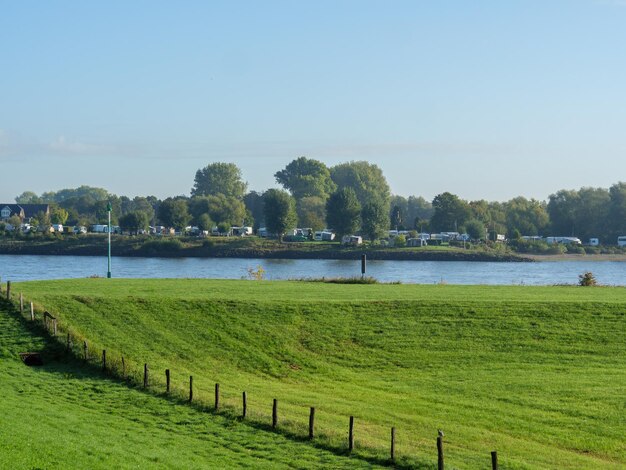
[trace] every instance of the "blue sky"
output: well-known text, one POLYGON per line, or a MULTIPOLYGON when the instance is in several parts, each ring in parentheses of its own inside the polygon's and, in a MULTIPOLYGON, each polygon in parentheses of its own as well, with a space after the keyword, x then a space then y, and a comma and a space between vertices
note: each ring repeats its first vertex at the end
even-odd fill
POLYGON ((558 189, 610 185, 626 177, 626 0, 454 1, 210 1, 163 2, 151 1, 0 1, 0 201, 9 201, 24 190, 39 192, 86 184, 104 187, 117 194, 166 196, 189 193, 196 170, 213 161, 237 162, 252 189, 261 190, 275 185, 273 174, 301 154, 331 164, 351 160, 368 160, 381 166, 395 194, 432 196, 448 190, 468 199, 505 200, 518 195, 543 199, 558 189))

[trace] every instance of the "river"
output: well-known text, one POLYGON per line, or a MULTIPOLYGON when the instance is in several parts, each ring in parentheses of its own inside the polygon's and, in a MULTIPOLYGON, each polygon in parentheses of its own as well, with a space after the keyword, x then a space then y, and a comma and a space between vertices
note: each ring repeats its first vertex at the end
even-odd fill
MULTIPOLYGON (((395 282, 425 284, 441 283, 456 284, 533 285, 576 284, 580 273, 591 270, 600 284, 626 286, 626 262, 612 261, 568 261, 528 263, 437 261, 370 261, 367 265, 367 275, 384 282, 395 282)), ((255 270, 260 266, 265 270, 265 278, 269 280, 360 276, 360 261, 332 260, 289 260, 267 259, 211 258, 125 258, 113 258, 112 265, 113 278, 198 278, 249 279, 248 269, 255 270)), ((105 277, 107 268, 106 258, 85 256, 0 255, 0 275, 2 280, 21 281, 70 278, 83 278, 93 276, 105 277)))

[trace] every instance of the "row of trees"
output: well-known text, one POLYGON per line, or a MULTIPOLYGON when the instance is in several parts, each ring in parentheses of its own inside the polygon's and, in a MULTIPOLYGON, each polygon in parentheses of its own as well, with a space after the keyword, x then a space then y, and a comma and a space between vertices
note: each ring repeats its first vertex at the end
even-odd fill
POLYGON ((160 224, 180 230, 192 223, 203 230, 234 225, 266 226, 270 232, 280 234, 297 226, 319 230, 329 226, 339 234, 361 233, 371 239, 382 238, 389 229, 410 230, 433 232, 450 231, 467 232, 474 238, 484 238, 496 233, 506 234, 510 239, 522 235, 574 235, 584 239, 597 236, 607 241, 626 233, 626 183, 618 183, 609 188, 582 188, 578 190, 562 190, 550 195, 547 202, 519 197, 504 202, 466 201, 449 192, 440 193, 431 202, 416 196, 405 197, 393 195, 380 167, 364 161, 349 162, 330 167, 317 160, 300 156, 274 175, 277 182, 284 189, 271 189, 265 192, 249 191, 236 164, 219 162, 210 164, 196 172, 190 196, 178 196, 160 200, 153 196, 131 198, 111 194, 104 189, 85 186, 37 195, 27 191, 16 198, 17 203, 52 203, 51 222, 84 225, 104 222, 107 217, 107 201, 112 203, 112 221, 126 230, 137 231, 152 225, 160 224))

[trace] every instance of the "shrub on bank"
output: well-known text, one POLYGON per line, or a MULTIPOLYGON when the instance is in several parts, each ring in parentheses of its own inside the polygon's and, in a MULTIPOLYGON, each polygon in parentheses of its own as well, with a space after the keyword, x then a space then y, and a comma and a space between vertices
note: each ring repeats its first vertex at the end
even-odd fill
POLYGON ((561 254, 565 253, 569 250, 565 245, 559 244, 549 244, 544 241, 540 241, 519 239, 514 239, 509 241, 509 245, 519 253, 538 254, 561 254))
POLYGON ((587 287, 590 286, 596 286, 597 284, 595 277, 592 272, 586 272, 580 275, 579 276, 579 286, 587 287))
POLYGON ((144 252, 151 254, 155 254, 177 252, 183 248, 183 244, 179 239, 173 238, 164 239, 152 240, 146 242, 138 249, 144 252))

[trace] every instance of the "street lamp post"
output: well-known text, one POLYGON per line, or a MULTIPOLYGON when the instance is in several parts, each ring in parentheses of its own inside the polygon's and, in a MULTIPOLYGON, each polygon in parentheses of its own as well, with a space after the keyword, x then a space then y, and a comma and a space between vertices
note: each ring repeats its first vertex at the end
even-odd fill
POLYGON ((107 278, 111 278, 111 216, 112 206, 110 202, 109 201, 107 205, 108 219, 108 265, 107 278))

